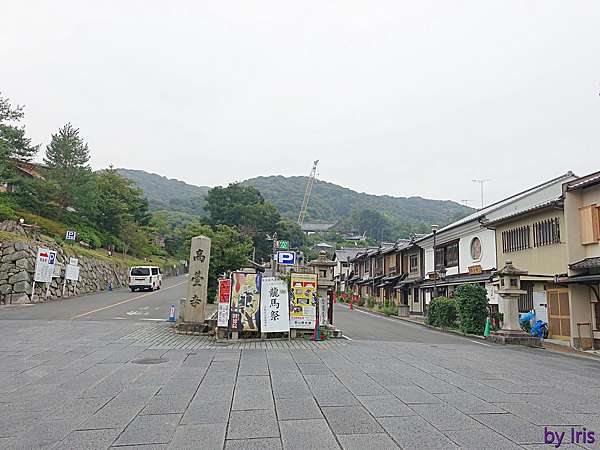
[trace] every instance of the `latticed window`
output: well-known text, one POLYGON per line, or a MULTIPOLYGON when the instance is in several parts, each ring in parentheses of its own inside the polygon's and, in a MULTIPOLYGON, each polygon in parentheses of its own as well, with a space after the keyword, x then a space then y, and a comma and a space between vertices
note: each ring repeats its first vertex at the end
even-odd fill
POLYGON ((530 248, 530 225, 518 227, 508 230, 502 232, 502 244, 504 253, 518 251, 530 248))
POLYGON ((535 222, 533 225, 533 233, 534 247, 538 247, 548 245, 560 243, 560 226, 558 217, 535 222))
POLYGON ((526 291, 528 293, 519 295, 518 304, 519 313, 524 313, 529 311, 534 308, 533 301, 533 282, 523 281, 521 283, 521 289, 526 291))

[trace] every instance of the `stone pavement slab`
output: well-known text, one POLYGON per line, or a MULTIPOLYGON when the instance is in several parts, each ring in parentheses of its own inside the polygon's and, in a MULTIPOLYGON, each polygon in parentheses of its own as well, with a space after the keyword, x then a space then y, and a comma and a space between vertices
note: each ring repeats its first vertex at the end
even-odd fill
POLYGON ((225 444, 225 450, 279 450, 283 449, 281 439, 277 438, 259 438, 257 439, 235 440, 227 440, 225 444))
POLYGON ((482 428, 481 424, 453 407, 447 405, 415 404, 410 407, 423 418, 424 418, 438 430, 446 431, 469 430, 482 428))
POLYGON ((301 398, 281 399, 276 399, 275 401, 277 417, 279 421, 285 420, 304 419, 322 419, 323 416, 315 400, 311 397, 299 397, 301 398))
POLYGON ((489 450, 517 450, 523 448, 505 437, 487 428, 482 428, 482 429, 454 431, 447 431, 443 433, 450 438, 454 442, 459 445, 462 450, 480 450, 484 449, 489 450))
POLYGON ((361 396, 357 397, 364 407, 375 417, 380 417, 409 416, 418 415, 415 411, 399 400, 398 398, 391 395, 385 395, 381 396, 361 396))
POLYGON ((331 450, 339 450, 340 448, 331 430, 324 419, 310 419, 306 420, 293 420, 280 422, 281 436, 284 450, 304 450, 308 449, 331 450))
POLYGON ((250 411, 231 411, 227 432, 227 439, 245 439, 260 438, 279 437, 280 435, 277 421, 274 410, 254 410, 250 411))
POLYGON ((229 417, 231 402, 212 402, 196 401, 194 398, 185 412, 180 424, 199 424, 222 423, 227 423, 229 417))
POLYGON ((400 448, 387 434, 353 434, 351 435, 338 435, 338 439, 344 450, 396 450, 400 448))
POLYGON ((53 448, 57 450, 69 449, 70 450, 106 450, 119 435, 119 431, 112 429, 103 429, 101 430, 92 430, 74 431, 68 435, 65 439, 56 444, 53 448))
POLYGON ((114 445, 133 445, 156 444, 168 444, 171 440, 178 424, 182 416, 179 414, 166 414, 164 415, 147 415, 137 416, 127 427, 117 440, 114 445))
POLYGON ((445 450, 458 448, 450 439, 427 422, 423 418, 416 416, 409 417, 389 417, 377 419, 389 435, 403 448, 414 450, 445 450))
POLYGON ((453 392, 455 393, 439 394, 435 394, 438 398, 466 414, 497 413, 504 413, 505 411, 498 405, 484 401, 472 394, 464 392, 453 392))
POLYGON ((511 414, 482 414, 472 415, 473 418, 502 435, 519 444, 530 444, 543 443, 543 427, 537 426, 530 423, 511 414))
POLYGON ((364 407, 360 406, 354 406, 348 407, 345 406, 341 407, 323 407, 322 410, 329 425, 335 434, 356 434, 379 433, 384 431, 374 418, 370 415, 364 407))
POLYGON ((211 450, 223 448, 225 438, 226 424, 222 423, 220 424, 205 424, 183 425, 178 426, 171 442, 168 448, 170 450, 211 450))

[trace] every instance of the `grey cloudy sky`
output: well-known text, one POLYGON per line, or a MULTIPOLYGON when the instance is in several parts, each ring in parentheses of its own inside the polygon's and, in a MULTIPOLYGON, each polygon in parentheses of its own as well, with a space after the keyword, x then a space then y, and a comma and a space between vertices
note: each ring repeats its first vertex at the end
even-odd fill
POLYGON ((490 178, 485 195, 491 201, 570 170, 583 174, 600 169, 600 1, 479 1, 395 1, 122 1, 1 1, 0 90, 14 102, 26 105, 26 128, 35 141, 46 145, 51 133, 68 121, 78 127, 93 151, 92 167, 114 166, 143 169, 196 184, 217 185, 260 175, 307 175, 313 159, 320 159, 319 178, 370 193, 461 200, 479 201, 479 191, 472 178, 490 178))

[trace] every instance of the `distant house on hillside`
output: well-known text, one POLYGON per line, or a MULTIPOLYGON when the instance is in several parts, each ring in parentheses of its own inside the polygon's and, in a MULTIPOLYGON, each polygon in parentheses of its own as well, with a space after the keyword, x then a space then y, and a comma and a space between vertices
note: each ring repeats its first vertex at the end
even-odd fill
POLYGON ((337 224, 337 222, 333 223, 303 223, 301 226, 302 231, 308 234, 319 232, 326 232, 332 230, 337 224))
MULTIPOLYGON (((45 179, 41 173, 41 172, 44 167, 42 165, 30 162, 21 161, 12 159, 9 163, 16 171, 18 175, 24 177, 28 178, 32 178, 45 179)), ((17 184, 10 182, 0 185, 0 192, 15 192, 18 188, 17 184)))

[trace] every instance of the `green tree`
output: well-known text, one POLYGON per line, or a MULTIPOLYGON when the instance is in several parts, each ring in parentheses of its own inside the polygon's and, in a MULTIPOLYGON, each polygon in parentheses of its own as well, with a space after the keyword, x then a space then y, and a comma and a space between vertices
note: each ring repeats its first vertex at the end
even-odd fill
POLYGON ((26 137, 24 128, 17 125, 24 117, 23 106, 12 106, 9 100, 0 94, 0 181, 9 181, 14 175, 11 164, 11 160, 26 161, 30 160, 38 151, 38 147, 31 144, 30 138, 26 137))
POLYGON ((126 225, 132 222, 138 225, 148 225, 150 218, 148 211, 148 203, 141 190, 136 188, 131 181, 121 176, 114 168, 111 167, 98 173, 95 178, 95 182, 98 200, 95 212, 95 219, 97 224, 101 229, 115 237, 120 237, 126 225))
POLYGON ((280 216, 275 206, 266 202, 258 190, 252 187, 243 186, 238 183, 232 183, 227 188, 219 187, 214 188, 209 191, 206 199, 207 203, 205 208, 209 215, 209 222, 213 225, 223 224, 236 227, 241 233, 250 236, 256 250, 256 260, 263 260, 268 259, 272 249, 272 242, 267 239, 275 232, 280 221, 280 216))
POLYGON ((278 239, 282 240, 286 240, 290 242, 290 247, 294 249, 298 249, 302 248, 306 246, 308 241, 306 235, 301 228, 297 223, 290 220, 281 220, 277 225, 277 229, 278 239))
POLYGON ((44 162, 48 168, 48 177, 56 191, 56 199, 61 208, 72 207, 79 207, 89 204, 83 198, 90 192, 89 185, 91 178, 91 170, 89 164, 90 156, 88 146, 79 135, 79 130, 68 123, 55 134, 52 134, 51 142, 47 147, 44 162))

